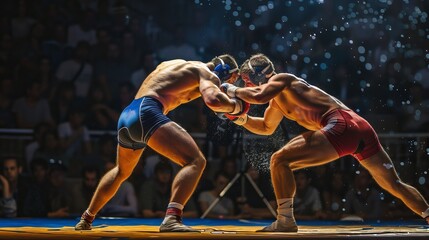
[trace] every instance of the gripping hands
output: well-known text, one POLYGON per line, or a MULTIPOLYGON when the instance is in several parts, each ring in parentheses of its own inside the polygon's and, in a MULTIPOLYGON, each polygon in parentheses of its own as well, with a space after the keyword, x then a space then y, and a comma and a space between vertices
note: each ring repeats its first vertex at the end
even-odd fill
POLYGON ((220 87, 221 91, 228 95, 231 99, 231 100, 235 102, 235 107, 233 111, 229 113, 225 113, 224 116, 238 125, 244 125, 247 121, 248 118, 247 113, 248 112, 250 108, 250 104, 239 98, 237 98, 235 93, 238 88, 235 85, 227 83, 223 83, 220 87))
POLYGON ((222 83, 220 87, 221 91, 228 95, 229 97, 234 98, 236 97, 236 94, 235 93, 238 88, 238 87, 232 84, 228 83, 222 83))

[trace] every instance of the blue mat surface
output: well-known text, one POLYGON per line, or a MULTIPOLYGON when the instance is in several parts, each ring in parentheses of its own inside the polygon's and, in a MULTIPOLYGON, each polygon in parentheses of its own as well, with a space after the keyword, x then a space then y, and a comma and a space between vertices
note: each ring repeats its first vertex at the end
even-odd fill
MULTIPOLYGON (((0 219, 0 227, 45 227, 50 228, 73 227, 78 222, 78 218, 57 219, 43 218, 24 218, 4 219, 0 219)), ((360 225, 383 226, 420 226, 424 228, 429 228, 429 227, 424 220, 416 219, 418 220, 394 221, 367 221, 363 222, 359 221, 297 221, 298 225, 307 226, 331 226, 335 225, 340 226, 360 225)), ((184 219, 185 224, 193 226, 197 225, 216 226, 228 225, 245 226, 262 226, 270 224, 273 220, 229 220, 207 219, 184 219)), ((154 219, 140 218, 98 218, 94 221, 93 226, 102 225, 133 226, 138 225, 159 226, 162 220, 159 218, 154 219)))

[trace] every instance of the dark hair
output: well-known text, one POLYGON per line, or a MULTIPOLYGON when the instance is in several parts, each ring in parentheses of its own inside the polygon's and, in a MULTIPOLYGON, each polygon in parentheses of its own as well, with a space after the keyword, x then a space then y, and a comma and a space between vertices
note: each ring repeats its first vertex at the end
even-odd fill
POLYGON ((270 76, 274 73, 275 73, 275 69, 274 65, 270 59, 266 56, 263 54, 257 54, 252 56, 241 65, 240 70, 240 74, 244 74, 248 75, 250 79, 253 83, 257 85, 260 83, 265 83, 269 77, 270 76))
POLYGON ((231 180, 230 178, 224 171, 220 170, 221 171, 217 171, 214 176, 213 179, 215 182, 217 178, 221 176, 225 177, 226 179, 231 180))
POLYGON ((86 173, 91 173, 95 172, 98 180, 100 177, 100 172, 99 168, 94 165, 85 165, 82 169, 82 177, 84 178, 86 173))
POLYGON ((34 171, 36 166, 40 166, 44 169, 47 170, 48 168, 48 161, 44 158, 36 158, 32 160, 30 164, 30 168, 33 173, 34 171))
POLYGON ((7 160, 11 160, 11 159, 15 161, 17 165, 17 167, 20 167, 21 165, 21 161, 19 157, 12 155, 8 155, 10 156, 5 156, 1 158, 1 167, 5 166, 4 165, 4 162, 7 160))

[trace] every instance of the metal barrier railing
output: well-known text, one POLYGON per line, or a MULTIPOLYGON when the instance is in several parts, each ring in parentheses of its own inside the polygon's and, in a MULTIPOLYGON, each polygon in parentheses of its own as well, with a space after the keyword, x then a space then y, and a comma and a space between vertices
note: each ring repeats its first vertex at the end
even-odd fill
MULTIPOLYGON (((399 172, 410 170, 419 171, 428 171, 429 167, 429 133, 381 133, 379 136, 381 143, 390 156, 397 167, 399 172)), ((31 129, 0 129, 0 156, 9 155, 13 154, 19 156, 23 156, 25 147, 31 140, 33 132, 31 129)), ((116 131, 109 131, 91 130, 90 134, 95 141, 100 136, 107 133, 112 135, 116 135, 116 131)), ((197 142, 203 144, 206 140, 206 133, 191 133, 191 134, 197 142)), ((258 138, 261 136, 245 134, 248 139, 258 138)), ((210 159, 211 155, 206 157, 210 159)))

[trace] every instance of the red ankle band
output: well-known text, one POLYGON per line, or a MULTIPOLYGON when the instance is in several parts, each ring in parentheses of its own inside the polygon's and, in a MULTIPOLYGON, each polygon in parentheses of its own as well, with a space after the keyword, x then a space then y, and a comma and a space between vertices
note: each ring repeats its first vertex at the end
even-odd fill
POLYGON ((171 208, 167 208, 166 215, 172 215, 181 216, 182 214, 182 210, 181 210, 177 208, 169 207, 171 208))
POLYGON ((82 215, 82 217, 80 217, 90 223, 92 223, 95 218, 95 215, 90 215, 86 210, 82 215))

